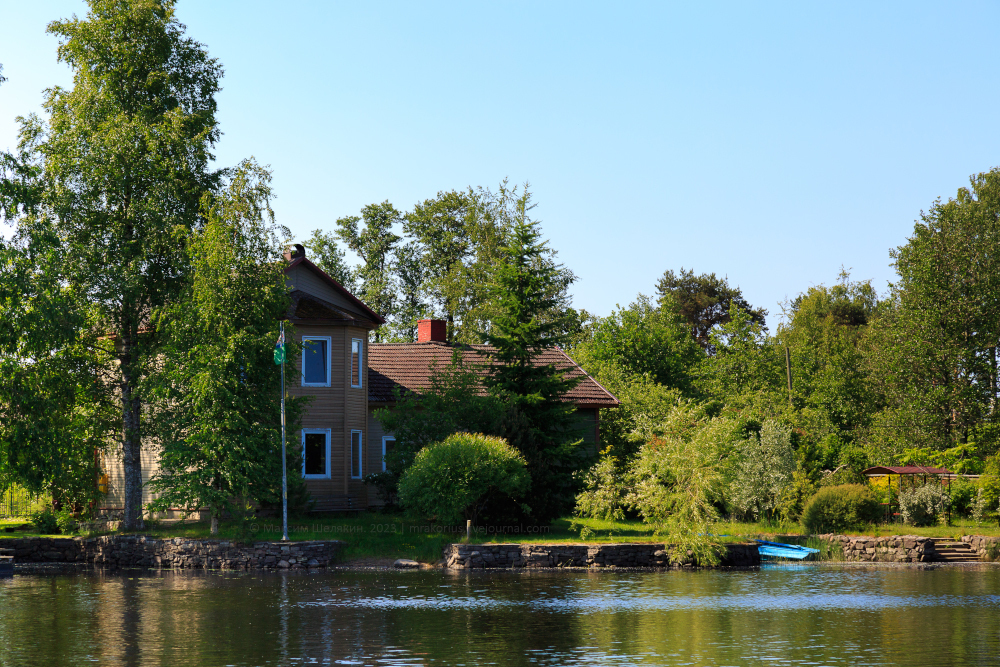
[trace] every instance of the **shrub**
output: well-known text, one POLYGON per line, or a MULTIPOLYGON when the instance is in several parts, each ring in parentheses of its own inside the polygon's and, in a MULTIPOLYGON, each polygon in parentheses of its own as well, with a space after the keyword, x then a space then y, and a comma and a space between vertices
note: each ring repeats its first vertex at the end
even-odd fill
POLYGON ((759 436, 753 435, 738 446, 733 474, 726 493, 729 506, 737 516, 754 521, 766 516, 772 517, 785 492, 792 483, 796 467, 795 454, 791 444, 791 429, 771 420, 765 420, 759 436))
POLYGON ((58 534, 60 530, 58 522, 59 518, 56 512, 48 504, 41 509, 32 513, 30 516, 31 521, 37 531, 43 534, 58 534))
POLYGON ((864 525, 880 519, 882 512, 881 506, 869 487, 864 485, 849 484, 821 488, 805 507, 802 514, 802 524, 805 531, 812 534, 839 532, 861 529, 864 525))
POLYGON ((417 454, 413 463, 400 477, 398 489, 399 502, 402 506, 426 517, 434 516, 441 523, 453 525, 464 519, 475 521, 478 514, 494 495, 504 494, 513 498, 520 497, 528 489, 530 482, 524 457, 503 439, 480 434, 456 433, 441 442, 426 447, 417 454))
POLYGON ((970 516, 977 496, 977 485, 965 478, 959 477, 954 479, 949 490, 952 512, 957 515, 965 517, 970 516))
POLYGON ((945 489, 938 483, 931 483, 920 487, 904 491, 899 495, 900 513, 904 523, 916 526, 924 526, 933 525, 943 518, 950 505, 950 499, 945 489))

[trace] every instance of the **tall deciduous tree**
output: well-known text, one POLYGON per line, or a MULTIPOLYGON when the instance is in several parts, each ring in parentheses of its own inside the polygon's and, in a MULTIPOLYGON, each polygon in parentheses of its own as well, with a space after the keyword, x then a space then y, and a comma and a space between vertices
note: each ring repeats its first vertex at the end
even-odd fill
MULTIPOLYGON (((378 204, 371 204, 364 207, 360 216, 349 216, 336 220, 337 235, 363 261, 356 271, 358 286, 358 297, 379 314, 387 316, 392 314, 395 303, 391 270, 392 253, 401 238, 392 231, 393 226, 401 220, 401 214, 389 201, 378 204)), ((381 338, 377 329, 374 335, 377 343, 381 338)))
POLYGON ((312 236, 303 244, 310 252, 311 260, 322 270, 351 292, 356 290, 354 271, 347 262, 345 252, 339 248, 334 235, 318 229, 313 231, 312 236))
POLYGON ((686 270, 682 266, 679 275, 668 269, 657 283, 657 292, 661 299, 669 297, 675 301, 680 310, 681 316, 689 323, 693 337, 710 354, 715 353, 710 334, 712 330, 730 321, 731 306, 735 305, 750 316, 751 321, 764 326, 767 310, 759 308, 754 308, 745 300, 739 287, 730 286, 727 278, 718 278, 714 273, 695 275, 692 270, 686 270))
MULTIPOLYGON (((190 286, 180 299, 163 310, 158 316, 158 333, 162 341, 160 362, 149 380, 153 402, 151 430, 161 444, 160 471, 149 483, 160 494, 153 507, 211 508, 213 533, 217 531, 218 517, 225 511, 236 512, 233 502, 274 502, 280 499, 281 462, 279 369, 273 362, 273 350, 288 303, 280 248, 289 236, 287 230, 275 226, 270 205, 270 173, 252 162, 242 163, 222 196, 206 201, 208 222, 189 238, 187 248, 193 273, 190 286)), ((302 407, 300 398, 285 401, 292 432, 302 407)), ((286 332, 286 341, 295 339, 286 332)))
POLYGON ((534 360, 541 351, 564 343, 567 338, 564 303, 561 297, 562 268, 548 261, 551 257, 536 222, 530 219, 530 195, 526 188, 514 202, 510 237, 490 288, 493 318, 483 337, 493 348, 490 371, 485 381, 490 392, 506 404, 507 413, 502 428, 504 437, 526 457, 532 481, 531 519, 546 523, 572 507, 574 487, 572 473, 580 462, 576 457, 577 442, 570 434, 573 406, 560 400, 579 380, 570 378, 553 366, 536 364, 534 360))
POLYGON ((886 400, 889 406, 877 417, 874 437, 897 453, 907 446, 943 449, 980 439, 990 440, 987 450, 996 449, 997 395, 997 346, 1000 341, 1000 209, 1000 168, 970 178, 970 188, 961 188, 954 199, 935 202, 916 224, 910 241, 892 253, 899 276, 884 312, 872 326, 872 385, 886 400))
POLYGON ((200 44, 186 37, 174 15, 173 0, 89 0, 87 17, 53 22, 48 31, 60 38, 59 58, 74 70, 74 87, 48 89, 44 104, 48 120, 32 116, 21 121, 21 144, 29 147, 41 168, 39 213, 51 223, 55 236, 65 249, 60 278, 82 298, 90 325, 114 340, 116 391, 121 408, 120 431, 124 478, 124 528, 142 527, 141 501, 142 479, 140 466, 142 399, 138 388, 156 353, 156 338, 150 331, 150 314, 176 297, 186 281, 187 268, 180 238, 201 223, 199 203, 204 194, 216 188, 220 174, 209 169, 212 147, 219 136, 215 115, 221 67, 200 44))

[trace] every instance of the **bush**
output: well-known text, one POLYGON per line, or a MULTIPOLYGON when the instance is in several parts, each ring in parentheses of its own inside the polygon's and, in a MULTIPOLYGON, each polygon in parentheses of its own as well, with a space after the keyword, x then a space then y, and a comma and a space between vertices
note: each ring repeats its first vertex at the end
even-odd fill
POLYGON ((904 523, 916 526, 926 526, 933 525, 942 519, 950 506, 950 498, 945 489, 938 483, 932 483, 914 489, 910 489, 902 492, 899 497, 900 513, 904 523))
POLYGON ((959 516, 966 517, 970 516, 977 496, 977 485, 965 478, 959 477, 954 479, 949 490, 951 501, 952 512, 959 516))
POLYGON ((864 525, 878 520, 882 515, 882 509, 876 497, 868 486, 852 484, 821 488, 805 507, 802 514, 802 524, 805 531, 811 534, 818 534, 862 529, 864 525))
POLYGON ((525 458, 503 439, 480 434, 456 433, 441 442, 426 447, 417 454, 413 463, 401 476, 398 487, 399 502, 404 507, 425 517, 434 517, 442 524, 457 525, 463 518, 475 522, 477 516, 493 496, 504 494, 515 499, 527 492, 530 482, 525 458))
POLYGON ((39 510, 31 513, 30 519, 37 532, 44 534, 58 534, 60 531, 58 514, 53 510, 51 506, 47 505, 39 510))

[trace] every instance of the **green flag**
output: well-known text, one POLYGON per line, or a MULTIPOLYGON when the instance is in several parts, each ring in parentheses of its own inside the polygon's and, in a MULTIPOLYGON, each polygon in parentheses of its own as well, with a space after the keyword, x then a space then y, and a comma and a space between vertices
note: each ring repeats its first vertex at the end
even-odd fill
POLYGON ((285 347, 284 332, 282 331, 276 344, 274 354, 274 362, 277 366, 283 364, 285 360, 285 347))

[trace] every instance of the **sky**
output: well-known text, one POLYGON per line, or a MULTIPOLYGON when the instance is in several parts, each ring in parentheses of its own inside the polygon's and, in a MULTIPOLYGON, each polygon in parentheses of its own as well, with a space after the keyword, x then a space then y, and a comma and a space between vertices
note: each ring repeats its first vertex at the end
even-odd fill
MULTIPOLYGON (((579 280, 572 288, 575 306, 603 316, 654 290, 657 279, 668 269, 725 275, 754 306, 768 308, 772 328, 780 321, 781 303, 814 285, 834 283, 842 266, 883 291, 894 276, 889 250, 906 242, 921 211, 967 184, 969 176, 1000 165, 1000 51, 996 47, 1000 3, 866 3, 284 2, 179 0, 176 16, 225 68, 218 117, 224 135, 215 150, 218 166, 231 166, 250 155, 273 169, 277 219, 301 239, 370 203, 388 200, 403 211, 443 190, 529 182, 544 234, 579 280)), ((70 69, 56 61, 57 40, 44 31, 49 21, 87 12, 79 0, 0 0, 0 60, 8 81, 0 87, 0 151, 15 147, 18 115, 39 111, 45 87, 72 84, 70 69)))

